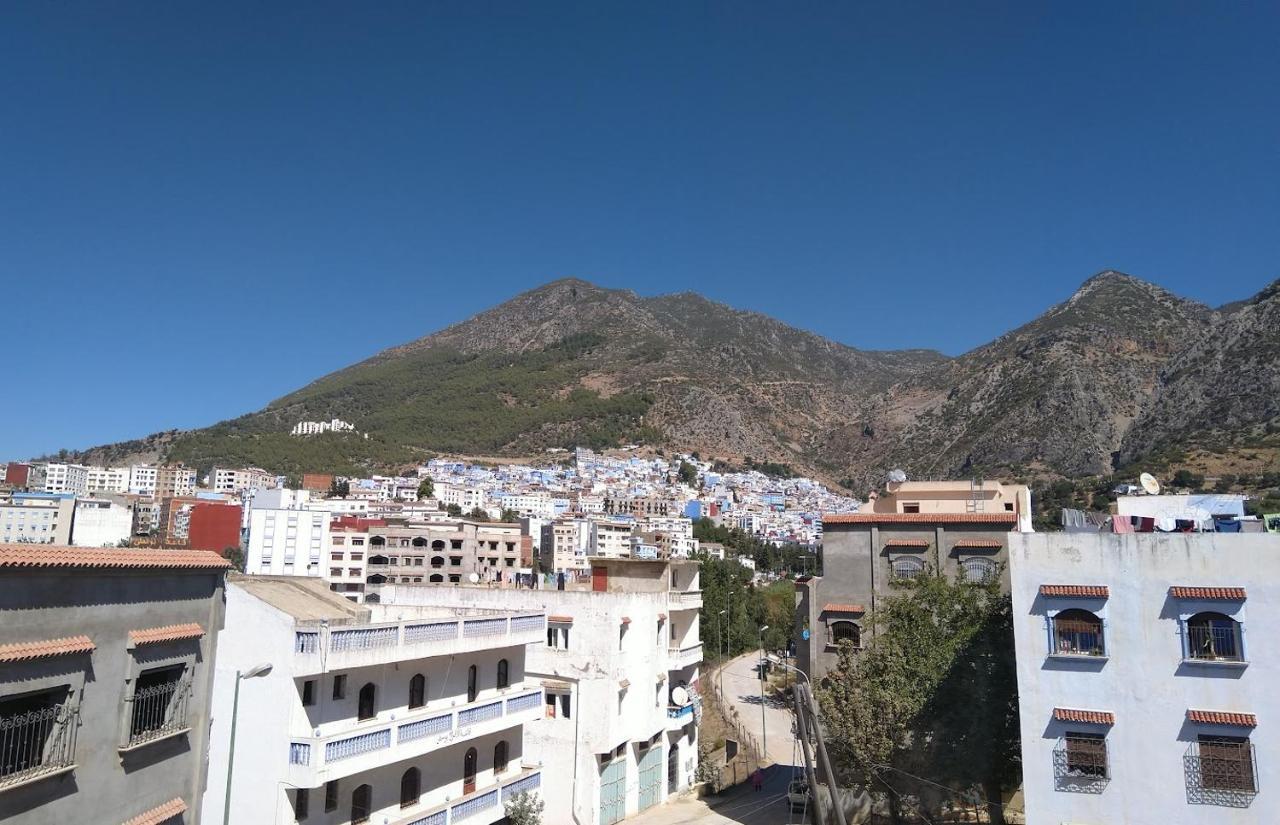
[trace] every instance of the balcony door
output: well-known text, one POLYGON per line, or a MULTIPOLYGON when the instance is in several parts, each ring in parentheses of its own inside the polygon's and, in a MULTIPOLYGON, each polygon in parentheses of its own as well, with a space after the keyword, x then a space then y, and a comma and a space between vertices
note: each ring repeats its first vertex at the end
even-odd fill
POLYGON ((360 689, 358 700, 358 720, 365 720, 374 718, 376 714, 375 702, 376 696, 376 686, 372 683, 367 683, 360 689))
POLYGON ((464 773, 463 777, 464 787, 463 791, 464 795, 473 793, 476 788, 477 760, 478 756, 475 748, 471 748, 466 753, 464 759, 464 773))

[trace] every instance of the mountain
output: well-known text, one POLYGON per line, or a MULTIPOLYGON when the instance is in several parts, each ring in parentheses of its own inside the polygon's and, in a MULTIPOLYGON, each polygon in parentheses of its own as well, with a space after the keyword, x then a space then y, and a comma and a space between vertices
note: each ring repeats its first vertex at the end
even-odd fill
POLYGON ((454 326, 394 348, 314 382, 250 414, 200 430, 172 433, 85 454, 96 459, 146 447, 196 466, 255 464, 280 472, 322 470, 351 473, 408 466, 438 452, 492 458, 535 454, 552 447, 603 447, 635 442, 702 453, 738 464, 747 458, 781 463, 859 487, 900 466, 917 478, 1006 473, 1077 476, 1104 473, 1166 447, 1210 440, 1223 444, 1275 430, 1280 372, 1280 281, 1247 301, 1214 310, 1122 273, 1107 271, 1090 278, 1068 300, 990 343, 953 359, 929 350, 868 351, 851 348, 758 314, 734 309, 692 293, 647 297, 567 278, 531 290, 454 326), (297 421, 336 418, 352 422, 359 432, 301 438, 287 434, 297 421))

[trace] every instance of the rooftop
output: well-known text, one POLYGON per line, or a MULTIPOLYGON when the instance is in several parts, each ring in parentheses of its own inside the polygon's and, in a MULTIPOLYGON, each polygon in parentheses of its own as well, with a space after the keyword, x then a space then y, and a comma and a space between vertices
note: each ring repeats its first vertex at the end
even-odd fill
POLYGON ((209 551, 152 549, 122 549, 23 544, 0 544, 0 568, 97 568, 226 570, 232 567, 231 563, 217 553, 209 551))
POLYGON ((230 574, 228 581, 264 602, 298 620, 307 621, 323 620, 368 621, 371 615, 369 608, 359 606, 330 590, 327 583, 320 579, 292 576, 277 576, 230 574))
POLYGON ((1018 518, 1017 514, 1012 512, 982 512, 980 513, 863 513, 823 514, 822 519, 824 525, 829 524, 989 524, 1016 525, 1018 518))

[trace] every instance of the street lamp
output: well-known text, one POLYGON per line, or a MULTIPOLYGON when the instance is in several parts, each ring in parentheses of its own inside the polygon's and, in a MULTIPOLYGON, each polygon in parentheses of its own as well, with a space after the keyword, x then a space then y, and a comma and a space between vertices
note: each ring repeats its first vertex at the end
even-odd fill
POLYGON ((767 729, 765 707, 765 678, 766 674, 764 664, 766 660, 763 642, 763 633, 770 628, 768 625, 764 625, 759 628, 759 638, 761 654, 761 661, 757 665, 760 675, 760 688, 761 708, 762 726, 761 749, 763 752, 760 759, 763 760, 767 754, 767 729))
POLYGON ((236 727, 238 710, 238 700, 241 680, 265 676, 271 672, 273 665, 269 663, 262 663, 244 671, 236 671, 228 756, 228 764, 224 803, 224 814, 223 825, 229 825, 229 818, 235 750, 236 727))
MULTIPOLYGON (((724 641, 724 633, 720 629, 722 625, 720 617, 726 615, 727 610, 722 610, 717 613, 718 643, 717 653, 720 653, 721 647, 726 647, 726 651, 720 662, 719 671, 719 682, 721 701, 723 701, 724 692, 723 689, 723 670, 726 665, 727 653, 727 648, 724 641)), ((727 625, 727 618, 724 623, 727 625)))

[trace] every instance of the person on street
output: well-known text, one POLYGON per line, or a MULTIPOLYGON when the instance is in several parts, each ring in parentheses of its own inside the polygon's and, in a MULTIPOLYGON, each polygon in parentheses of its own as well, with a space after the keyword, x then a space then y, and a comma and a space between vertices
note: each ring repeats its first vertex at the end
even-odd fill
POLYGON ((758 792, 762 790, 763 783, 764 779, 763 774, 760 768, 757 768, 751 775, 751 780, 754 791, 758 792))

